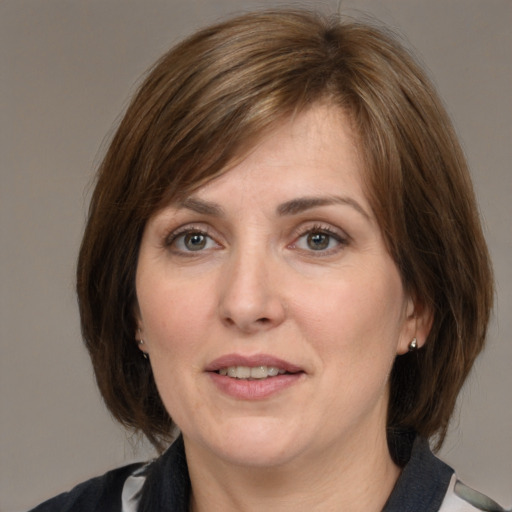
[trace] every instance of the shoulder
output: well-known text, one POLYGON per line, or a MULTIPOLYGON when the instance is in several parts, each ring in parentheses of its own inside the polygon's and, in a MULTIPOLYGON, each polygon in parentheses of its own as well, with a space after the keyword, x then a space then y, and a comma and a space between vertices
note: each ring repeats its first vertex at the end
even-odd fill
POLYGON ((137 478, 137 474, 146 467, 143 463, 136 463, 110 471, 101 476, 86 481, 78 485, 68 492, 59 495, 41 504, 29 512, 89 512, 93 511, 112 512, 122 512, 122 496, 126 491, 126 482, 131 479, 137 478))
POLYGON ((156 459, 146 463, 139 463, 126 466, 116 469, 78 485, 70 491, 55 497, 41 504, 28 512, 134 512, 141 510, 150 512, 166 509, 171 503, 171 510, 184 511, 188 509, 190 486, 183 441, 181 435, 170 447, 166 452, 156 459))
POLYGON ((457 479, 455 473, 452 477, 444 499, 438 512, 475 512, 479 511, 490 512, 507 512, 499 504, 481 493, 467 486, 457 479))
POLYGON ((431 451, 428 441, 410 432, 403 432, 397 431, 392 433, 390 449, 395 461, 402 467, 402 472, 389 499, 384 508, 384 512, 420 511, 425 512, 507 512, 503 508, 486 496, 468 487, 459 481, 453 469, 436 457, 431 451))

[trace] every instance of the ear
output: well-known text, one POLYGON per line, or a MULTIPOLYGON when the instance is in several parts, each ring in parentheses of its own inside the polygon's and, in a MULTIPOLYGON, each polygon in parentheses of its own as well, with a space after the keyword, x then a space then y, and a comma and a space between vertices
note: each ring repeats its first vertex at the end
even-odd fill
POLYGON ((398 341, 397 354, 401 355, 408 352, 411 341, 416 337, 417 343, 417 347, 420 348, 424 345, 431 329, 433 321, 433 312, 419 300, 411 296, 406 301, 402 330, 398 341))
POLYGON ((136 328, 136 329, 134 338, 137 343, 139 346, 140 347, 143 343, 143 333, 141 328, 139 327, 136 328))
POLYGON ((133 306, 133 316, 137 325, 136 329, 135 330, 135 342, 136 340, 140 346, 140 344, 141 340, 142 342, 144 338, 144 332, 143 325, 138 302, 135 299, 133 306))
POLYGON ((135 339, 140 350, 146 352, 143 347, 144 343, 144 338, 143 323, 141 317, 140 310, 137 303, 134 306, 134 315, 136 322, 137 326, 135 334, 135 339))

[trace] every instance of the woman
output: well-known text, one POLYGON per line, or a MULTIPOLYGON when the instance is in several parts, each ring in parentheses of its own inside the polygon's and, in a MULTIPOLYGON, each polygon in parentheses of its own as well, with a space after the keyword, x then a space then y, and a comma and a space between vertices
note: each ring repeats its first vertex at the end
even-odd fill
POLYGON ((123 467, 39 506, 36 510, 204 511, 209 510, 372 510, 401 511, 502 510, 497 504, 461 484, 450 468, 432 455, 427 440, 441 447, 459 391, 484 343, 492 300, 492 274, 467 167, 451 124, 429 81, 406 51, 388 35, 364 24, 327 20, 305 11, 251 13, 203 30, 174 48, 155 65, 128 109, 101 166, 79 258, 78 291, 83 332, 102 395, 112 414, 128 428, 142 431, 163 454, 153 463, 123 467), (166 450, 179 427, 178 439, 166 450))

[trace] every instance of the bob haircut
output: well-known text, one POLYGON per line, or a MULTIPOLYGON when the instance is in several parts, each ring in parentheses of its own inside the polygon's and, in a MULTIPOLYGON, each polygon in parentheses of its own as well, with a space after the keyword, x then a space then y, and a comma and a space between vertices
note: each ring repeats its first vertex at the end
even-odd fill
POLYGON ((308 11, 288 10, 253 12, 199 31, 164 55, 149 72, 120 123, 100 166, 78 262, 77 287, 83 337, 90 353, 100 391, 112 415, 126 427, 142 432, 161 451, 172 438, 173 424, 160 399, 148 362, 142 357, 135 341, 137 305, 135 279, 139 247, 146 221, 160 209, 227 171, 234 161, 246 155, 258 139, 283 120, 321 101, 340 109, 350 118, 364 163, 366 193, 390 253, 399 270, 405 289, 434 317, 429 336, 421 350, 396 357, 390 380, 390 395, 387 429, 412 429, 441 447, 460 389, 484 343, 493 297, 492 272, 466 161, 450 121, 431 83, 407 51, 385 30, 352 20, 325 17, 308 11))

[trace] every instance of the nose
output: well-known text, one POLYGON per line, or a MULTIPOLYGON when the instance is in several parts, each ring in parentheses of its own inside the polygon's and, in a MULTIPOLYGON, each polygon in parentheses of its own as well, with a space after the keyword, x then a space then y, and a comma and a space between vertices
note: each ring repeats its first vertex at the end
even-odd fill
POLYGON ((277 263, 268 253, 248 250, 232 256, 221 276, 219 303, 219 312, 222 322, 227 326, 236 328, 245 333, 255 333, 268 330, 279 325, 285 320, 286 310, 281 287, 279 283, 277 263))

